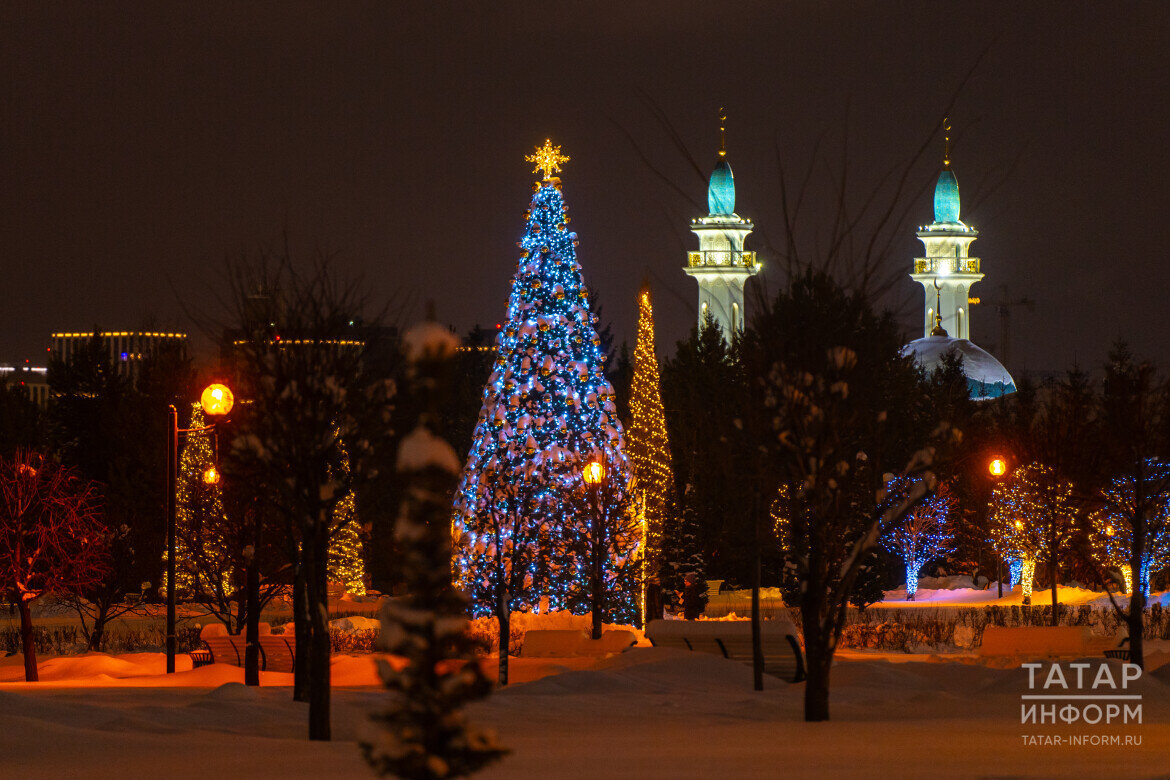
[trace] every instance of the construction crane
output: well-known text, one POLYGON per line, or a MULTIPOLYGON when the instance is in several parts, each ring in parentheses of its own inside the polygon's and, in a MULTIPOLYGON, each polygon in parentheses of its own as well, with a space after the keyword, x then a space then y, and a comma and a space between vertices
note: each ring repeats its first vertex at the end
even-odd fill
MULTIPOLYGON (((1025 297, 1014 300, 1009 299, 1007 284, 1000 284, 999 289, 999 300, 993 302, 999 321, 999 339, 996 345, 1000 362, 1011 372, 1011 348, 1011 329, 1010 325, 1012 308, 1022 307, 1029 312, 1034 312, 1035 306, 1035 300, 1025 297)), ((980 303, 979 298, 969 298, 969 304, 974 305, 980 303)))

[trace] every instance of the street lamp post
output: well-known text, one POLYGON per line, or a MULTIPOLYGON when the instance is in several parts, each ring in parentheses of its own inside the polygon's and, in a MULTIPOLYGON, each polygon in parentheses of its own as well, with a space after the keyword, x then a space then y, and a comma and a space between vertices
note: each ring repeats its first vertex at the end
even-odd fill
MULTIPOLYGON (((167 522, 167 608, 166 631, 166 670, 168 674, 175 672, 175 661, 177 646, 176 629, 176 512, 178 444, 179 434, 204 434, 214 430, 215 422, 199 428, 180 429, 178 425, 178 411, 172 403, 168 409, 167 492, 166 518, 167 522)), ((199 400, 204 412, 213 418, 228 414, 234 404, 234 397, 229 388, 221 384, 213 384, 205 388, 199 400)), ((204 473, 203 478, 208 485, 219 483, 219 472, 213 466, 204 473)))
MULTIPOLYGON (((1001 457, 995 457, 988 463, 988 471, 993 480, 998 481, 1006 472, 1006 462, 1001 457)), ((997 555, 997 578, 998 598, 1003 598, 1002 577, 1002 566, 1003 562, 1001 556, 997 555)))
POLYGON ((605 466, 599 459, 586 464, 583 475, 584 482, 590 495, 593 512, 591 533, 592 551, 591 571, 592 604, 592 627, 591 638, 597 640, 601 638, 602 630, 603 570, 603 543, 602 536, 604 529, 600 492, 605 476, 605 466))

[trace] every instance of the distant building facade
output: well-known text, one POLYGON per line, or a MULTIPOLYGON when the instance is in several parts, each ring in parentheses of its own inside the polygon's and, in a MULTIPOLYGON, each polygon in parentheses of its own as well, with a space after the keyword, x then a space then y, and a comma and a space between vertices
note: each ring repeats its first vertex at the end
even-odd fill
POLYGON ((186 347, 188 334, 179 332, 120 331, 57 332, 51 334, 49 352, 50 360, 69 363, 81 349, 90 343, 95 337, 99 338, 111 362, 121 374, 136 378, 142 362, 164 348, 186 347))
POLYGON ((0 366, 0 382, 14 388, 21 388, 28 399, 42 409, 46 407, 49 395, 49 388, 47 376, 47 368, 28 365, 26 360, 26 365, 14 366, 6 364, 0 366))

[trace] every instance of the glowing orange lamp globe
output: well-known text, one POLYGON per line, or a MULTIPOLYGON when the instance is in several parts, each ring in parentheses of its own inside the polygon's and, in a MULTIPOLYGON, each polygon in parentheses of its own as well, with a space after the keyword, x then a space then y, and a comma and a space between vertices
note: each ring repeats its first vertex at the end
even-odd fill
POLYGON ((590 485, 595 485, 600 483, 604 477, 604 465, 599 461, 592 461, 585 466, 583 477, 585 482, 590 485))
POLYGON ((1006 472, 1006 462, 1000 458, 994 458, 989 464, 988 469, 990 474, 994 477, 998 477, 1003 476, 1006 472))
POLYGON ((207 468, 203 473, 202 477, 205 484, 210 485, 215 485, 219 483, 220 479, 220 474, 215 466, 213 465, 207 468))
POLYGON ((234 404, 234 395, 226 385, 216 383, 208 386, 202 393, 200 403, 205 413, 211 416, 221 416, 230 412, 234 404))

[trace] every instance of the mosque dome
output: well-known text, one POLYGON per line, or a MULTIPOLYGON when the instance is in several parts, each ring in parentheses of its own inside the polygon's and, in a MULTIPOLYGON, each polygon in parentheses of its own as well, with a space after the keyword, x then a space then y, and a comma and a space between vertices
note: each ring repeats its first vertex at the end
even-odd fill
POLYGON ((941 366, 943 357, 953 350, 962 358, 962 369, 967 379, 972 400, 983 400, 997 398, 1016 391, 1013 378, 996 358, 969 340, 952 338, 946 335, 931 335, 911 342, 904 347, 901 354, 911 356, 927 373, 941 366))
POLYGON ((948 167, 943 170, 938 179, 934 195, 934 214, 936 223, 959 223, 960 211, 960 200, 957 180, 952 170, 948 167))
POLYGON ((709 179, 708 195, 709 215, 733 215, 735 210, 735 187, 732 169, 725 159, 720 158, 709 179))

